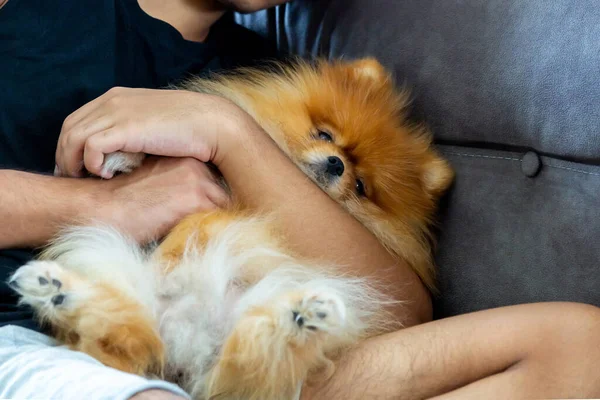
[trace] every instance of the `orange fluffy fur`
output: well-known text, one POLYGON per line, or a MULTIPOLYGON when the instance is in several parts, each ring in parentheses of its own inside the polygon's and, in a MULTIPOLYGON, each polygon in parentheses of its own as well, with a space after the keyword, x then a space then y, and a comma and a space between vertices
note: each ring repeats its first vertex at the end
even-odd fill
MULTIPOLYGON (((352 62, 317 62, 316 67, 300 61, 288 66, 275 65, 279 72, 251 69, 244 69, 232 74, 216 76, 208 80, 193 80, 183 87, 188 90, 220 95, 230 99, 249 113, 275 141, 278 145, 307 175, 316 180, 308 165, 312 157, 323 154, 337 156, 344 162, 345 172, 337 184, 322 188, 359 220, 393 253, 408 262, 430 289, 435 289, 435 277, 431 251, 431 236, 430 231, 439 198, 447 190, 455 175, 445 160, 438 156, 431 146, 431 135, 424 127, 408 124, 405 115, 409 94, 397 90, 391 76, 377 60, 369 58, 352 62), (365 186, 366 196, 356 195, 356 179, 361 179, 365 186), (320 130, 332 135, 333 142, 317 141, 320 130)), ((169 240, 169 244, 187 241, 184 236, 169 240)))
MULTIPOLYGON (((453 174, 447 163, 432 150, 430 134, 422 127, 409 125, 405 120, 406 95, 396 90, 391 77, 375 59, 365 59, 352 62, 318 62, 313 65, 299 61, 267 71, 244 69, 234 73, 189 81, 183 89, 223 96, 238 104, 254 118, 298 167, 335 200, 368 228, 392 254, 405 260, 417 273, 428 287, 434 288, 434 270, 432 261, 430 228, 439 198, 452 182, 453 174), (326 176, 321 167, 334 155, 344 164, 344 172, 336 177, 326 176)), ((282 399, 292 398, 297 382, 332 371, 332 358, 342 349, 369 335, 377 334, 388 328, 381 317, 360 336, 332 336, 320 331, 311 336, 292 336, 280 333, 279 311, 275 305, 252 307, 238 322, 223 344, 217 361, 210 373, 204 394, 205 398, 282 399), (282 340, 287 351, 270 354, 282 340)), ((112 367, 139 374, 158 373, 164 368, 164 350, 155 322, 139 304, 111 287, 94 284, 91 299, 73 315, 42 315, 53 324, 58 337, 73 348, 90 354, 112 367)), ((252 210, 246 210, 243 204, 236 204, 234 209, 191 215, 181 221, 164 240, 153 255, 167 275, 176 271, 193 237, 195 247, 202 248, 213 237, 235 222, 252 216, 252 210)), ((277 249, 285 249, 276 232, 276 223, 268 221, 254 224, 251 233, 238 247, 248 249, 267 243, 277 249)), ((245 265, 241 286, 252 285, 278 266, 277 262, 258 262, 245 265)), ((70 271, 59 271, 64 287, 76 286, 82 294, 89 287, 70 271)), ((307 293, 289 293, 281 302, 297 304, 307 293)), ((50 250, 44 257, 50 260, 58 255, 50 250)), ((305 310, 307 318, 316 318, 309 309, 305 310)))

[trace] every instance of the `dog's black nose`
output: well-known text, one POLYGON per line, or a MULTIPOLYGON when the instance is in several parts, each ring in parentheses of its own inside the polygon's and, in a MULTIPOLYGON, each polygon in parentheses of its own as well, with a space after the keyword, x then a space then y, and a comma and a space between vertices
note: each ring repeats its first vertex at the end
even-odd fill
POLYGON ((336 176, 340 176, 343 174, 344 170, 344 164, 340 158, 336 156, 330 156, 329 158, 328 156, 326 170, 328 174, 336 176))

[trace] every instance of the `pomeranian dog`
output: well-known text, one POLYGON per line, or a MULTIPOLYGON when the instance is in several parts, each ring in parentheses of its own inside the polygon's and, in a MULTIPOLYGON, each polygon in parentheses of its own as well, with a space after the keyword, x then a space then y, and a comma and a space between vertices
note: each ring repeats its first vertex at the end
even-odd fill
MULTIPOLYGON (((194 214, 182 220, 156 248, 144 249, 111 227, 95 226, 72 227, 60 234, 37 259, 16 270, 8 284, 21 295, 20 302, 31 305, 40 319, 50 324, 57 339, 76 350, 85 352, 111 367, 146 376, 157 375, 177 383, 199 400, 216 398, 278 400, 295 398, 303 382, 330 377, 338 354, 363 339, 398 327, 386 313, 388 302, 379 284, 368 278, 349 277, 340 267, 320 264, 292 255, 279 235, 277 221, 247 208, 238 201, 232 209, 194 214)), ((406 119, 407 94, 397 90, 389 73, 373 58, 350 61, 294 62, 269 70, 245 69, 187 82, 181 89, 224 96, 246 110, 305 174, 370 230, 391 253, 406 261, 431 289, 434 285, 430 229, 439 199, 453 181, 453 171, 432 148, 430 136, 425 128, 409 124, 406 119)), ((107 156, 106 170, 127 172, 140 165, 144 155, 117 153, 107 156)))

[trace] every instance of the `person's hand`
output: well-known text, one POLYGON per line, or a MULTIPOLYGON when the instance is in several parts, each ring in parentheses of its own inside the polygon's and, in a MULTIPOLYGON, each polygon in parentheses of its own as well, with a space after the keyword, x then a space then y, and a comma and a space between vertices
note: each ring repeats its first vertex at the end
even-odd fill
POLYGON ((121 231, 141 242, 152 240, 162 237, 182 218, 194 212, 204 211, 226 206, 229 201, 228 195, 218 184, 214 176, 207 165, 192 158, 179 158, 149 157, 144 161, 143 165, 129 174, 120 175, 110 180, 100 181, 95 189, 95 209, 90 217, 94 220, 117 227, 121 231))
MULTIPOLYGON (((180 90, 153 90, 147 89, 113 88, 103 95, 82 107, 67 117, 61 131, 56 152, 56 175, 76 177, 83 177, 84 169, 93 174, 102 176, 102 167, 106 155, 114 152, 139 153, 175 157, 192 157, 204 162, 219 160, 220 143, 228 139, 227 133, 233 131, 230 123, 244 113, 236 106, 224 98, 180 90)), ((109 179, 112 175, 103 177, 109 179)))

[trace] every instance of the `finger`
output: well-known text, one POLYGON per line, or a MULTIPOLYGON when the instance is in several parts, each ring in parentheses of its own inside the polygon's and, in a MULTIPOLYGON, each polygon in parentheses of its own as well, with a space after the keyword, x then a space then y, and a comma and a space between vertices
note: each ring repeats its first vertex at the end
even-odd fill
MULTIPOLYGON (((114 91, 109 90, 100 96, 87 103, 76 110, 67 117, 65 121, 67 128, 74 126, 77 124, 97 108, 113 96, 114 91)), ((63 122, 63 129, 65 124, 63 122)))
MULTIPOLYGON (((62 125, 57 144, 57 149, 55 154, 55 158, 61 166, 64 164, 65 152, 64 151, 68 144, 74 140, 73 135, 76 134, 75 128, 78 127, 80 122, 96 109, 101 104, 106 100, 103 95, 86 104, 67 116, 62 125)), ((63 172, 66 169, 62 168, 63 172)))
POLYGON ((79 126, 74 127, 71 131, 67 133, 68 137, 59 147, 57 150, 56 162, 63 175, 70 176, 81 176, 83 173, 84 159, 84 149, 87 139, 95 134, 105 131, 114 127, 111 117, 105 115, 102 110, 96 110, 87 118, 80 122, 79 126))
POLYGON ((57 168, 54 170, 59 172, 59 176, 72 177, 83 177, 84 173, 83 168, 83 149, 79 149, 79 150, 69 153, 68 158, 65 152, 61 152, 62 156, 59 156, 56 161, 57 168))
POLYGON ((84 105, 67 117, 63 123, 59 137, 55 154, 55 160, 58 165, 62 175, 73 176, 81 176, 83 163, 82 154, 86 138, 95 132, 109 128, 112 123, 101 106, 111 97, 105 94, 84 105))
POLYGON ((227 208, 230 204, 231 199, 225 191, 225 190, 216 184, 209 184, 205 189, 207 198, 213 203, 220 208, 227 208))
POLYGON ((77 160, 82 160, 83 154, 82 150, 78 152, 73 152, 67 157, 64 149, 64 145, 59 143, 56 150, 55 155, 55 169, 54 173, 58 176, 63 176, 82 177, 82 163, 80 162, 78 166, 77 160), (69 168, 68 166, 72 166, 69 168))
POLYGON ((196 209, 195 213, 196 212, 210 211, 218 209, 219 207, 218 205, 206 198, 204 201, 200 202, 200 203, 196 209))
POLYGON ((90 172, 98 176, 108 179, 112 178, 112 175, 102 176, 102 167, 105 155, 117 151, 129 151, 124 149, 126 141, 124 135, 115 129, 112 128, 98 133, 88 138, 85 144, 83 154, 83 162, 86 169, 90 172))

